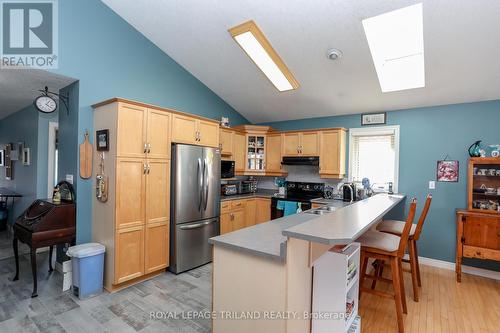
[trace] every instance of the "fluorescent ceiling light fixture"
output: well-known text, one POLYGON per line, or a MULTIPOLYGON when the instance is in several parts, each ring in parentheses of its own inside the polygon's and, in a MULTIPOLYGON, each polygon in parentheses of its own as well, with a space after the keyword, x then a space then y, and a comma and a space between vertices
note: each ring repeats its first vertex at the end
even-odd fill
POLYGON ((402 90, 425 87, 424 47, 423 32, 423 14, 422 3, 396 10, 363 20, 362 22, 378 77, 382 92, 398 91, 402 90))
POLYGON ((290 71, 258 27, 253 21, 249 21, 228 30, 234 39, 263 73, 280 92, 286 91, 299 88, 299 84, 290 71))

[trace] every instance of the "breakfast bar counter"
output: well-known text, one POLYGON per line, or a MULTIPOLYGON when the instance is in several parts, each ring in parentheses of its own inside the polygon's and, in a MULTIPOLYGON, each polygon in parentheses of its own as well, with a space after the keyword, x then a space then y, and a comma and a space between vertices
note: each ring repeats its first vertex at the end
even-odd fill
POLYGON ((373 226, 386 214, 405 199, 404 195, 380 194, 351 204, 338 201, 333 211, 319 215, 303 212, 212 238, 210 242, 213 246, 213 310, 215 314, 213 321, 213 332, 324 332, 344 332, 347 324, 351 325, 353 317, 348 321, 341 315, 346 313, 345 300, 348 296, 357 301, 357 280, 350 283, 350 294, 345 293, 337 295, 337 289, 346 291, 345 271, 348 260, 356 260, 359 265, 359 244, 353 243, 362 234, 373 226), (328 287, 324 290, 317 290, 321 284, 317 279, 321 278, 320 271, 339 276, 328 276, 326 281, 343 281, 336 286, 328 287), (310 317, 318 310, 318 305, 320 312, 340 315, 330 321, 315 320, 310 317), (326 299, 339 300, 336 305, 322 303, 321 295, 335 295, 326 299), (327 269, 327 262, 339 263, 333 271, 327 269))

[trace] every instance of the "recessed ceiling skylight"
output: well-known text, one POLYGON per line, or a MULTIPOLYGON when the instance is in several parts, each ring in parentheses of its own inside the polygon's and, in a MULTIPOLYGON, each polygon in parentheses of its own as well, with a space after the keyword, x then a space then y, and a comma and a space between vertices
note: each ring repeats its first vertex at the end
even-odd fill
POLYGON ((253 21, 248 21, 238 26, 231 28, 229 32, 235 40, 246 53, 271 82, 280 92, 297 89, 299 85, 295 78, 266 38, 257 26, 253 21))
POLYGON ((422 3, 414 5, 393 11, 363 20, 362 22, 378 77, 382 92, 398 91, 402 90, 425 87, 424 47, 423 34, 423 16, 422 3))

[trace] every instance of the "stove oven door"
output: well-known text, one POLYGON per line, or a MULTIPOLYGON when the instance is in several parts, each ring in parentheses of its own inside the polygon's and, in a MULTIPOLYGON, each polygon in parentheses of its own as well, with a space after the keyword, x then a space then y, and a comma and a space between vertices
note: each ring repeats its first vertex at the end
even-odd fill
POLYGON ((301 210, 304 211, 310 209, 311 209, 311 203, 310 201, 306 201, 294 199, 289 199, 277 198, 273 197, 271 200, 271 218, 272 220, 283 217, 284 215, 284 210, 279 209, 277 208, 278 204, 278 201, 291 201, 296 202, 301 204, 301 210))

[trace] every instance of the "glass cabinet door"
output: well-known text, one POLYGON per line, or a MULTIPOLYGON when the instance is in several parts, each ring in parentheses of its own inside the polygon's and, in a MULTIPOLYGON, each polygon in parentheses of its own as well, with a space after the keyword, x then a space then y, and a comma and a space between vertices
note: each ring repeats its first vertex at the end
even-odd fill
POLYGON ((247 141, 247 167, 249 170, 262 171, 265 169, 265 136, 259 136, 249 135, 247 141))

